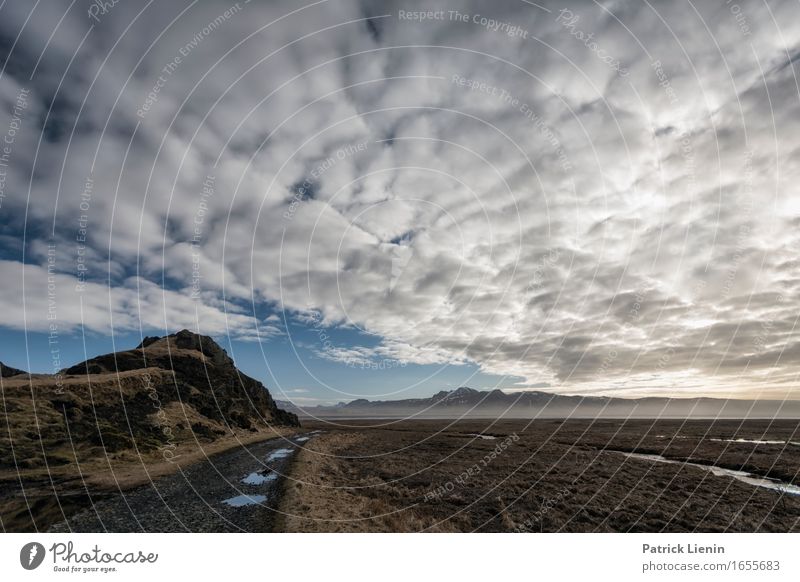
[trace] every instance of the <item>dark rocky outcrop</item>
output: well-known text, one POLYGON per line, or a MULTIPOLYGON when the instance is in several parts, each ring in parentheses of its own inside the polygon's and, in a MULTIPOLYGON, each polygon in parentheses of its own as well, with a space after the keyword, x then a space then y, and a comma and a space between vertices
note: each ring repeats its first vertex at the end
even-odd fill
MULTIPOLYGON (((298 417, 278 407, 263 384, 239 371, 230 357, 212 338, 184 330, 163 338, 148 338, 134 349, 102 355, 63 370, 57 375, 13 375, 3 379, 4 401, 0 410, 7 422, 6 430, 0 435, 0 467, 29 468, 55 467, 72 463, 77 459, 100 459, 109 454, 137 454, 150 451, 162 451, 167 459, 178 445, 215 441, 220 438, 263 432, 274 435, 274 428, 299 426, 298 417)), ((4 367, 4 376, 13 370, 4 367)))
POLYGON ((26 374, 28 372, 7 366, 0 362, 0 377, 5 378, 26 374))
POLYGON ((247 428, 266 422, 278 425, 299 426, 297 416, 278 408, 267 389, 261 383, 238 370, 230 356, 211 337, 197 334, 186 329, 166 337, 147 337, 133 350, 112 353, 96 357, 66 369, 62 373, 66 375, 108 374, 155 368, 172 373, 175 380, 157 388, 159 400, 162 404, 174 401, 191 405, 204 416, 221 423, 247 428))

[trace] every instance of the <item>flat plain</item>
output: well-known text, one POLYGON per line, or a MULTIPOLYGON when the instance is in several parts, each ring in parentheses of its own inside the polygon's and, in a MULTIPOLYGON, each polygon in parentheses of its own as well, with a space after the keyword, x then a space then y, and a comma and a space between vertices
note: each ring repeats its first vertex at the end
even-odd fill
POLYGON ((304 422, 304 426, 326 431, 296 455, 280 503, 282 529, 290 531, 336 531, 627 532, 787 532, 800 530, 800 441, 797 421, 615 420, 400 421, 371 421, 304 422))
POLYGON ((74 460, 48 472, 7 469, 0 480, 0 517, 5 531, 216 531, 309 532, 800 532, 800 441, 797 421, 779 420, 494 420, 336 420, 309 420, 282 435, 267 431, 210 443, 183 443, 179 448, 181 463, 167 463, 155 457, 93 459, 78 466, 74 460))

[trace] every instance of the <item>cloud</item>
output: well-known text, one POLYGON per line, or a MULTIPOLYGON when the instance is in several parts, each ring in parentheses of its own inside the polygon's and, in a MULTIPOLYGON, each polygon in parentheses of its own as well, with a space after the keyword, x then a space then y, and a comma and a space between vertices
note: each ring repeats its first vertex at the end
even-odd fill
MULTIPOLYGON (((355 1, 302 6, 287 2, 232 5, 122 2, 91 27, 85 3, 70 10, 56 31, 62 8, 7 6, 0 26, 3 42, 22 33, 0 80, 1 132, 20 87, 31 88, 31 104, 14 150, 2 207, 4 238, 26 240, 3 261, 5 326, 47 330, 47 244, 55 245, 59 323, 109 332, 111 326, 169 328, 198 321, 207 330, 253 338, 257 327, 251 306, 278 306, 299 324, 313 310, 325 324, 360 329, 379 342, 318 350, 317 356, 338 362, 390 359, 413 364, 476 362, 484 372, 523 377, 523 385, 582 392, 646 393, 729 389, 741 394, 793 383, 798 340, 792 306, 800 281, 796 154, 800 145, 795 69, 800 36, 789 1, 744 13, 747 31, 724 4, 687 8, 681 4, 575 3, 567 23, 555 5, 463 3, 449 8, 465 15, 421 22, 399 17, 407 2, 366 7, 355 1), (87 290, 75 295, 77 232, 84 228, 87 290)), ((265 336, 285 333, 275 316, 260 324, 265 336)))
POLYGON ((170 333, 180 328, 201 329, 212 335, 232 334, 242 339, 268 337, 274 332, 270 326, 257 326, 255 320, 240 308, 230 303, 218 302, 213 306, 192 299, 188 294, 164 289, 146 279, 134 277, 125 280, 122 285, 110 287, 96 283, 85 283, 76 277, 37 265, 26 265, 12 261, 0 261, 0 277, 4 282, 4 292, 0 301, 0 307, 6 315, 3 322, 7 327, 44 332, 74 331, 82 328, 106 334, 123 331, 162 329, 170 333))

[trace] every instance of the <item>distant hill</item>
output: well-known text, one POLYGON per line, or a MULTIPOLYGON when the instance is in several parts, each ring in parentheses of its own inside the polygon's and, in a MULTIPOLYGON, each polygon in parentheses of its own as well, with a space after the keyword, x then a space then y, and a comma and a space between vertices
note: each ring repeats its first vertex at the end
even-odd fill
POLYGON ((212 338, 185 330, 165 337, 149 337, 134 349, 99 356, 62 370, 60 375, 6 375, 8 368, 3 367, 4 417, 9 425, 0 434, 0 468, 41 468, 46 462, 49 467, 74 462, 75 458, 101 458, 105 455, 127 452, 136 453, 164 450, 184 442, 210 442, 224 436, 257 432, 272 426, 299 426, 297 416, 278 407, 267 390, 261 383, 238 370, 229 356, 212 338))
POLYGON ((287 401, 280 401, 280 405, 302 417, 367 417, 396 418, 417 417, 424 418, 495 417, 518 418, 728 418, 800 418, 800 401, 751 400, 701 398, 659 398, 655 397, 632 399, 620 398, 569 396, 535 391, 507 393, 500 390, 482 391, 464 387, 449 391, 441 391, 428 398, 379 401, 359 399, 333 406, 300 407, 287 401))
POLYGON ((0 377, 5 378, 9 378, 15 376, 22 375, 27 373, 22 370, 17 369, 9 367, 0 362, 0 377))

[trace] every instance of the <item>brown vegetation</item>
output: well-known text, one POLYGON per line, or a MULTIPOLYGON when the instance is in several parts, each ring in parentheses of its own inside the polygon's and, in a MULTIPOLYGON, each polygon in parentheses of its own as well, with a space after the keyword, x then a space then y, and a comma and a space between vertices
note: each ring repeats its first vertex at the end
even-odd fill
POLYGON ((0 437, 0 523, 5 530, 40 529, 87 502, 87 491, 119 490, 146 481, 204 457, 207 453, 292 432, 298 425, 297 417, 278 408, 263 384, 239 372, 227 354, 212 339, 185 331, 162 338, 148 338, 136 349, 100 356, 66 369, 59 375, 16 374, 2 379, 2 417, 4 421, 0 437))
POLYGON ((417 421, 395 422, 372 428, 365 422, 345 428, 324 427, 328 432, 297 456, 281 509, 286 515, 282 523, 287 531, 574 531, 800 531, 800 498, 743 483, 727 476, 715 476, 700 468, 630 459, 617 451, 655 452, 674 459, 718 465, 799 484, 800 446, 716 442, 709 438, 795 439, 796 423, 760 421, 630 421, 537 421, 467 422, 417 421), (514 435, 519 438, 491 458, 498 445, 514 435), (469 436, 481 432, 497 437, 493 440, 469 436))

